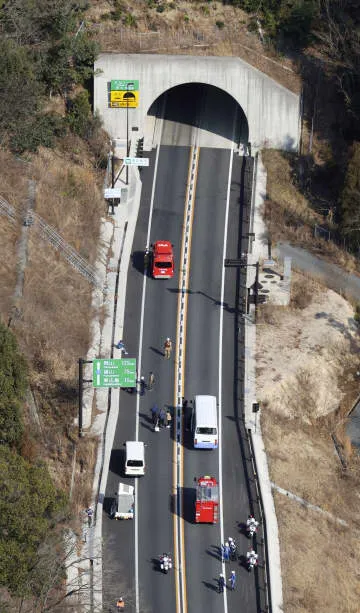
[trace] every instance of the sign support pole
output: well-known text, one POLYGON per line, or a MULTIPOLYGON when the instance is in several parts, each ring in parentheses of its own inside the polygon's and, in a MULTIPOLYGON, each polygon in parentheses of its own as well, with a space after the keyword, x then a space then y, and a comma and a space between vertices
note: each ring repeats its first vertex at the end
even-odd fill
MULTIPOLYGON (((126 157, 129 157, 129 100, 127 96, 126 115, 126 157)), ((126 185, 128 185, 128 166, 126 166, 126 185)), ((127 84, 126 91, 128 91, 128 85, 130 84, 127 84)))
POLYGON ((94 362, 91 360, 86 360, 82 358, 78 358, 79 374, 79 390, 78 421, 78 435, 81 439, 83 435, 83 383, 92 383, 92 380, 85 380, 83 377, 83 370, 84 364, 88 364, 94 362))
POLYGON ((79 400, 78 423, 78 434, 79 438, 82 438, 83 434, 83 368, 84 360, 80 357, 78 361, 79 369, 79 400))

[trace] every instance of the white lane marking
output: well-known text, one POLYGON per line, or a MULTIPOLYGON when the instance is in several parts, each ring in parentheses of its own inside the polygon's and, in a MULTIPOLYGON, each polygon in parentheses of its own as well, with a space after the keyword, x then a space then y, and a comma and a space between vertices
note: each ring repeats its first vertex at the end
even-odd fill
MULTIPOLYGON (((148 227, 146 247, 150 246, 149 245, 155 192, 158 164, 163 126, 163 120, 165 104, 165 96, 160 116, 161 125, 160 134, 160 141, 158 145, 156 153, 150 206, 148 227)), ((147 275, 144 273, 143 280, 141 308, 140 325, 139 344, 138 349, 137 380, 141 375, 143 334, 145 305, 146 285, 147 275)), ((135 589, 136 613, 139 613, 140 608, 139 601, 139 572, 138 567, 139 557, 138 544, 139 546, 138 527, 138 519, 137 506, 135 512, 135 570, 135 589)), ((139 431, 139 414, 140 396, 137 392, 136 401, 136 412, 135 435, 135 440, 138 441, 139 431)), ((135 478, 135 496, 136 506, 138 503, 138 480, 135 478)))
MULTIPOLYGON (((234 151, 232 147, 230 155, 228 179, 225 217, 223 246, 222 267, 221 290, 221 295, 220 300, 222 306, 220 310, 219 343, 219 377, 218 375, 219 387, 218 395, 219 399, 219 451, 218 455, 219 459, 219 491, 220 513, 220 527, 221 543, 225 542, 224 536, 223 513, 223 498, 222 475, 222 365, 223 345, 222 341, 223 321, 225 273, 224 261, 226 256, 228 225, 229 207, 231 183, 233 160, 234 151)), ((227 605, 226 588, 223 595, 224 603, 224 611, 227 613, 227 605)), ((226 578, 225 562, 222 562, 222 572, 226 578)))

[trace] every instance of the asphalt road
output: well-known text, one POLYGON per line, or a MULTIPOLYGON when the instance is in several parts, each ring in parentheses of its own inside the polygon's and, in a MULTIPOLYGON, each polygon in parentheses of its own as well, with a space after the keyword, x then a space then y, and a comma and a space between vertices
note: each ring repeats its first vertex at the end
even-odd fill
MULTIPOLYGON (((241 391, 237 377, 236 359, 241 356, 242 349, 237 340, 239 293, 241 273, 234 268, 226 271, 223 330, 220 330, 221 284, 225 217, 230 149, 202 149, 200 153, 192 235, 191 267, 187 315, 185 373, 185 397, 190 399, 199 392, 218 396, 221 384, 222 476, 219 472, 219 451, 193 450, 189 433, 185 433, 183 508, 187 603, 189 612, 228 610, 257 612, 255 580, 239 563, 228 565, 227 576, 234 567, 238 578, 236 592, 226 592, 226 601, 216 593, 217 579, 221 571, 220 548, 222 539, 220 525, 194 525, 194 478, 208 473, 222 479, 224 498, 222 508, 225 537, 232 536, 237 539, 240 554, 246 554, 248 542, 241 532, 241 525, 249 511, 249 499, 243 461, 244 457, 241 441, 241 391), (223 334, 222 373, 219 372, 219 337, 223 334)), ((174 552, 173 449, 174 428, 153 432, 149 412, 153 403, 173 409, 175 394, 175 359, 164 360, 162 343, 170 335, 175 346, 178 291, 178 275, 185 195, 190 147, 161 146, 152 218, 150 242, 160 239, 171 240, 174 246, 176 275, 173 280, 155 280, 147 276, 140 374, 147 378, 150 371, 155 372, 155 387, 140 398, 139 440, 146 442, 147 474, 138 480, 136 507, 138 518, 138 559, 140 612, 176 612, 176 597, 174 573, 166 576, 158 571, 157 556, 164 551, 174 552)), ((109 471, 103 519, 103 595, 104 611, 111 611, 119 594, 125 598, 128 612, 135 611, 135 522, 114 522, 105 515, 119 480, 124 480, 124 440, 134 440, 136 433, 136 394, 120 393, 120 407, 109 471)), ((142 170, 142 198, 133 245, 133 256, 127 284, 124 338, 129 355, 138 357, 143 283, 144 277, 143 254, 146 243, 155 155, 150 154, 150 166, 142 170)), ((248 230, 248 212, 250 208, 251 164, 234 155, 231 180, 227 257, 236 258, 245 249, 238 238, 248 230)))

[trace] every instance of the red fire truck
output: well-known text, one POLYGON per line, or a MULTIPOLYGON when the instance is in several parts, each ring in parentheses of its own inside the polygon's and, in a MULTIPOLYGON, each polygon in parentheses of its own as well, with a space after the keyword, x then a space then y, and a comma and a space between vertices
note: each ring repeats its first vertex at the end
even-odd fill
POLYGON ((195 514, 195 523, 217 523, 219 516, 219 498, 218 483, 214 477, 204 476, 197 479, 196 495, 195 514))

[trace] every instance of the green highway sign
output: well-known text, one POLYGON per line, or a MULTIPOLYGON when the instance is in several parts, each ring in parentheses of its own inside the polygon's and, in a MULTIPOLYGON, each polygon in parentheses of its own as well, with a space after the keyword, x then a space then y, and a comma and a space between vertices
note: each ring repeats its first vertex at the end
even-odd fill
POLYGON ((93 359, 93 387, 136 387, 136 358, 123 358, 121 359, 93 359))
POLYGON ((118 80, 111 80, 111 88, 110 86, 111 91, 138 91, 139 89, 139 81, 137 80, 122 80, 116 79, 118 80))
POLYGON ((149 158, 137 158, 125 157, 124 160, 124 165, 126 166, 130 165, 143 166, 149 166, 149 158))

